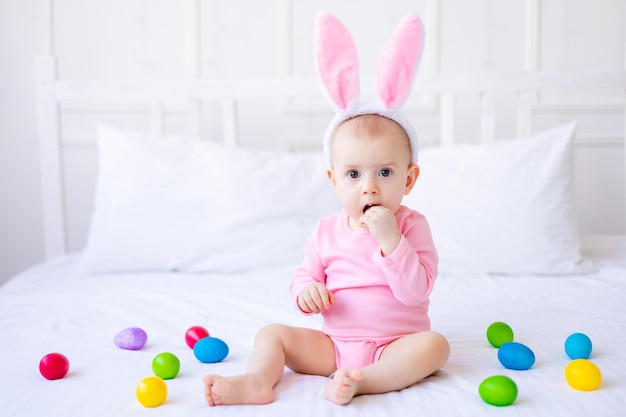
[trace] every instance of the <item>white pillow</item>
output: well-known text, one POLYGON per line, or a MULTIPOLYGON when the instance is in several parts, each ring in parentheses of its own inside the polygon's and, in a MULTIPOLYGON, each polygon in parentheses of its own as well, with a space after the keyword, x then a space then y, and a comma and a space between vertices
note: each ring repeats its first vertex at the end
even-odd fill
POLYGON ((581 257, 572 183, 572 142, 577 123, 573 122, 525 139, 501 140, 489 145, 457 145, 423 150, 420 155, 421 174, 411 194, 404 199, 405 204, 422 212, 429 221, 440 258, 440 272, 484 272, 510 274, 563 274, 591 272, 593 266, 581 257))
POLYGON ((281 153, 228 147, 218 143, 190 139, 156 137, 146 134, 123 132, 111 127, 98 126, 99 172, 89 234, 81 261, 82 271, 89 272, 135 271, 141 270, 230 271, 301 260, 303 244, 319 217, 333 212, 341 208, 326 177, 323 153, 281 153))

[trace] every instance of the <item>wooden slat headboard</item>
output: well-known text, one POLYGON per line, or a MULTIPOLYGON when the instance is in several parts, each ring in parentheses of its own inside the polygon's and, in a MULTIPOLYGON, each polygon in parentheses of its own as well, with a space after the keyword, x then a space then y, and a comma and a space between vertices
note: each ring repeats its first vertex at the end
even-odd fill
MULTIPOLYGON (((183 80, 60 80, 57 76, 57 61, 52 40, 53 17, 51 0, 43 0, 40 53, 35 62, 38 122, 44 215, 45 253, 47 258, 67 252, 67 211, 63 185, 62 131, 60 121, 61 106, 84 103, 141 103, 149 115, 149 125, 153 133, 160 134, 165 132, 165 104, 173 100, 186 103, 187 131, 191 137, 200 137, 203 102, 220 102, 222 141, 235 146, 239 141, 240 116, 238 110, 240 100, 254 98, 282 99, 286 104, 293 98, 319 100, 322 94, 316 79, 287 77, 265 78, 200 78, 199 65, 200 60, 198 11, 198 1, 185 0, 185 49, 187 75, 183 80)), ((538 110, 537 95, 540 91, 601 90, 620 91, 621 95, 611 106, 610 112, 621 112, 626 123, 626 112, 624 105, 626 93, 626 69, 609 69, 608 70, 462 74, 419 74, 413 90, 432 104, 426 111, 437 113, 439 129, 437 142, 442 145, 454 144, 456 139, 455 118, 457 97, 470 94, 479 97, 478 122, 480 129, 480 141, 487 143, 495 139, 498 109, 495 95, 503 91, 512 92, 515 98, 516 125, 514 130, 520 138, 533 132, 533 115, 538 110)), ((620 137, 626 162, 626 139, 622 129, 620 137)), ((626 185, 626 167, 623 180, 626 185)), ((363 85, 371 84, 364 80, 363 85)))

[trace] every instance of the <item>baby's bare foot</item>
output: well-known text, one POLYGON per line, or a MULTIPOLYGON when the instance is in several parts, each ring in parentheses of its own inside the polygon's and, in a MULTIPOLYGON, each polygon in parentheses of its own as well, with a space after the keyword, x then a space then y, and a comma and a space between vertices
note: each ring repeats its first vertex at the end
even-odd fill
POLYGON ((343 405, 351 401, 354 396, 356 395, 358 382, 363 379, 363 374, 361 370, 351 370, 341 369, 336 372, 332 380, 325 388, 325 397, 332 402, 343 405))
POLYGON ((209 375, 202 377, 205 384, 204 392, 208 406, 244 404, 267 404, 272 402, 274 398, 272 387, 268 387, 258 380, 255 375, 247 374, 226 378, 216 375, 209 375))

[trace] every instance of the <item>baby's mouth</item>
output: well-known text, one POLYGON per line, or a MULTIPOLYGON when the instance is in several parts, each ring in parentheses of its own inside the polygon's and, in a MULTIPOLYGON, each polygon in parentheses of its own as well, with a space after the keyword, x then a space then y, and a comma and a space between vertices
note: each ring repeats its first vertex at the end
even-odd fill
POLYGON ((368 210, 373 207, 377 205, 378 204, 370 204, 366 205, 363 209, 363 214, 365 214, 367 210, 368 210))

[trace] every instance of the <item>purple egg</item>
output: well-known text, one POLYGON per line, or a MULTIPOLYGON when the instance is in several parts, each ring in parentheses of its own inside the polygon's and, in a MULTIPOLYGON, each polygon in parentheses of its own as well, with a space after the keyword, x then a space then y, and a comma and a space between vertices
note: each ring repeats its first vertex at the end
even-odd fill
POLYGON ((116 335, 114 339, 115 345, 123 349, 133 350, 137 350, 142 349, 145 345, 147 341, 147 335, 145 331, 140 328, 136 327, 132 327, 123 330, 116 335))

